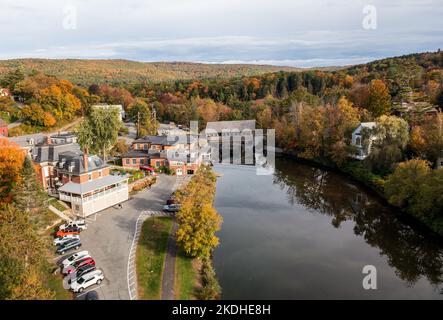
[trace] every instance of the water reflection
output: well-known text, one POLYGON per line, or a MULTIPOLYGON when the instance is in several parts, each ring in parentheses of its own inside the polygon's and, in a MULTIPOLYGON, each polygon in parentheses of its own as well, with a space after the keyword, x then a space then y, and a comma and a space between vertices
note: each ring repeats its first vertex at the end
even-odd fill
POLYGON ((421 277, 425 277, 431 284, 437 286, 443 282, 443 255, 441 245, 434 239, 418 231, 407 224, 403 223, 397 215, 388 208, 384 206, 374 197, 361 191, 358 187, 337 174, 304 165, 296 164, 291 160, 279 159, 277 163, 277 169, 274 176, 274 183, 287 193, 289 203, 293 205, 298 203, 306 207, 309 211, 318 212, 331 217, 331 224, 337 229, 346 221, 351 221, 355 224, 353 230, 355 235, 363 237, 367 244, 378 249, 381 256, 386 256, 388 263, 395 271, 396 275, 410 285, 415 284, 421 277))

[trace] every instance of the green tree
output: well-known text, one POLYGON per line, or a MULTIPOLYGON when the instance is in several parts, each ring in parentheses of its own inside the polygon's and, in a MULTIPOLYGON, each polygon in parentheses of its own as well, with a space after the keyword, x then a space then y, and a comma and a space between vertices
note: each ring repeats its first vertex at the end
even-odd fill
POLYGON ((42 237, 38 235, 34 224, 31 223, 28 213, 22 211, 11 205, 7 205, 0 208, 0 299, 27 299, 31 300, 42 299, 49 299, 54 298, 53 293, 45 287, 41 272, 45 257, 44 254, 44 245, 42 241, 42 237))
POLYGON ((48 206, 47 202, 48 198, 37 178, 34 166, 29 156, 26 156, 24 160, 21 174, 22 178, 21 182, 16 188, 13 193, 14 202, 16 206, 19 210, 33 214, 38 214, 47 212, 48 206))
POLYGON ((104 160, 105 161, 109 149, 114 146, 118 139, 118 133, 122 124, 119 118, 119 110, 111 108, 107 109, 103 108, 94 108, 86 120, 81 123, 77 131, 79 137, 78 142, 82 148, 87 153, 92 152, 97 153, 101 153, 104 160))
POLYGON ((384 186, 385 190, 385 194, 389 202, 394 205, 403 208, 407 208, 414 204, 417 200, 417 188, 428 178, 431 171, 428 161, 418 159, 414 159, 398 164, 394 172, 388 176, 384 186))
POLYGON ((393 168, 394 164, 402 160, 404 151, 409 141, 409 127, 406 121, 400 118, 393 116, 382 116, 376 120, 378 121, 374 129, 363 131, 364 140, 367 141, 367 136, 369 135, 373 137, 373 145, 369 157, 365 160, 369 168, 382 172, 393 168))
POLYGON ((2 78, 0 82, 1 86, 6 87, 8 87, 11 92, 14 91, 15 85, 19 82, 25 79, 25 77, 22 66, 5 74, 3 78, 2 78))
POLYGON ((149 107, 147 103, 141 99, 136 99, 134 103, 133 103, 128 107, 129 111, 129 115, 134 121, 137 127, 137 136, 142 137, 146 135, 156 135, 158 126, 157 120, 152 118, 152 111, 149 107))
POLYGON ((417 200, 411 206, 410 210, 414 215, 428 219, 433 220, 438 217, 442 218, 443 212, 443 168, 438 170, 433 170, 426 180, 425 178, 419 186, 418 191, 416 196, 417 200))

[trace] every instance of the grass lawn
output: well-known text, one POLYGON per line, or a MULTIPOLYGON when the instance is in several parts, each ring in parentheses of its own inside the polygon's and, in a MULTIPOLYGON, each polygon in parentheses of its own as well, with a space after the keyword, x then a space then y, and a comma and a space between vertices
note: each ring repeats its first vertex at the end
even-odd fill
POLYGON ((198 273, 196 269, 196 261, 192 258, 185 256, 185 254, 179 251, 177 254, 175 268, 175 300, 194 300, 195 298, 194 293, 196 288, 198 273))
POLYGON ((54 198, 52 198, 49 200, 49 204, 57 209, 62 212, 63 212, 68 209, 60 203, 60 201, 54 198))
POLYGON ((172 229, 173 221, 171 217, 154 217, 146 220, 142 226, 141 233, 137 249, 136 262, 139 297, 142 300, 152 300, 161 299, 162 276, 164 267, 164 262, 167 249, 168 237, 172 229))
POLYGON ((63 287, 63 276, 59 273, 55 275, 51 272, 57 267, 54 265, 52 266, 48 263, 42 266, 44 278, 44 282, 46 283, 46 287, 53 291, 55 294, 55 300, 73 300, 73 294, 68 290, 63 287))

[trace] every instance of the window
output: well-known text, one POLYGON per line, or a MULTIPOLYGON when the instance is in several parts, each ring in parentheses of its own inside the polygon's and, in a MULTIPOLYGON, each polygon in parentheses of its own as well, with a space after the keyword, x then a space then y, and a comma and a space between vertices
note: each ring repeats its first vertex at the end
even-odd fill
POLYGON ((126 164, 130 164, 130 159, 126 159, 126 164))
POLYGON ((80 209, 79 205, 75 205, 75 211, 77 211, 77 213, 80 209))
POLYGON ((132 163, 135 164, 136 164, 137 160, 136 159, 132 159, 132 163))
POLYGON ((148 149, 148 145, 146 143, 144 146, 145 151, 146 150, 148 149))
POLYGON ((92 179, 92 174, 88 174, 88 180, 91 181, 92 179))
POLYGON ((98 171, 98 176, 101 177, 102 177, 102 171, 100 171, 102 170, 98 171))
POLYGON ((144 163, 144 159, 142 159, 144 158, 140 159, 140 164, 143 165, 144 163))
POLYGON ((356 139, 356 145, 361 146, 361 139, 362 138, 358 137, 356 139))
POLYGON ((156 167, 160 167, 160 161, 156 161, 155 164, 156 167))

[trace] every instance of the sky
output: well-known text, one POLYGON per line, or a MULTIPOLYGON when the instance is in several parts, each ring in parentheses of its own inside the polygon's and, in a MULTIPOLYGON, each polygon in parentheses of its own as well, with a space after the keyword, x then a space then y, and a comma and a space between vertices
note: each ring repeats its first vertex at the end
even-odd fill
POLYGON ((50 0, 0 0, 0 59, 25 58, 77 58, 100 59, 126 59, 140 61, 186 61, 210 63, 247 63, 302 67, 337 66, 361 63, 385 57, 425 51, 435 51, 443 46, 443 0, 228 0, 50 0))

